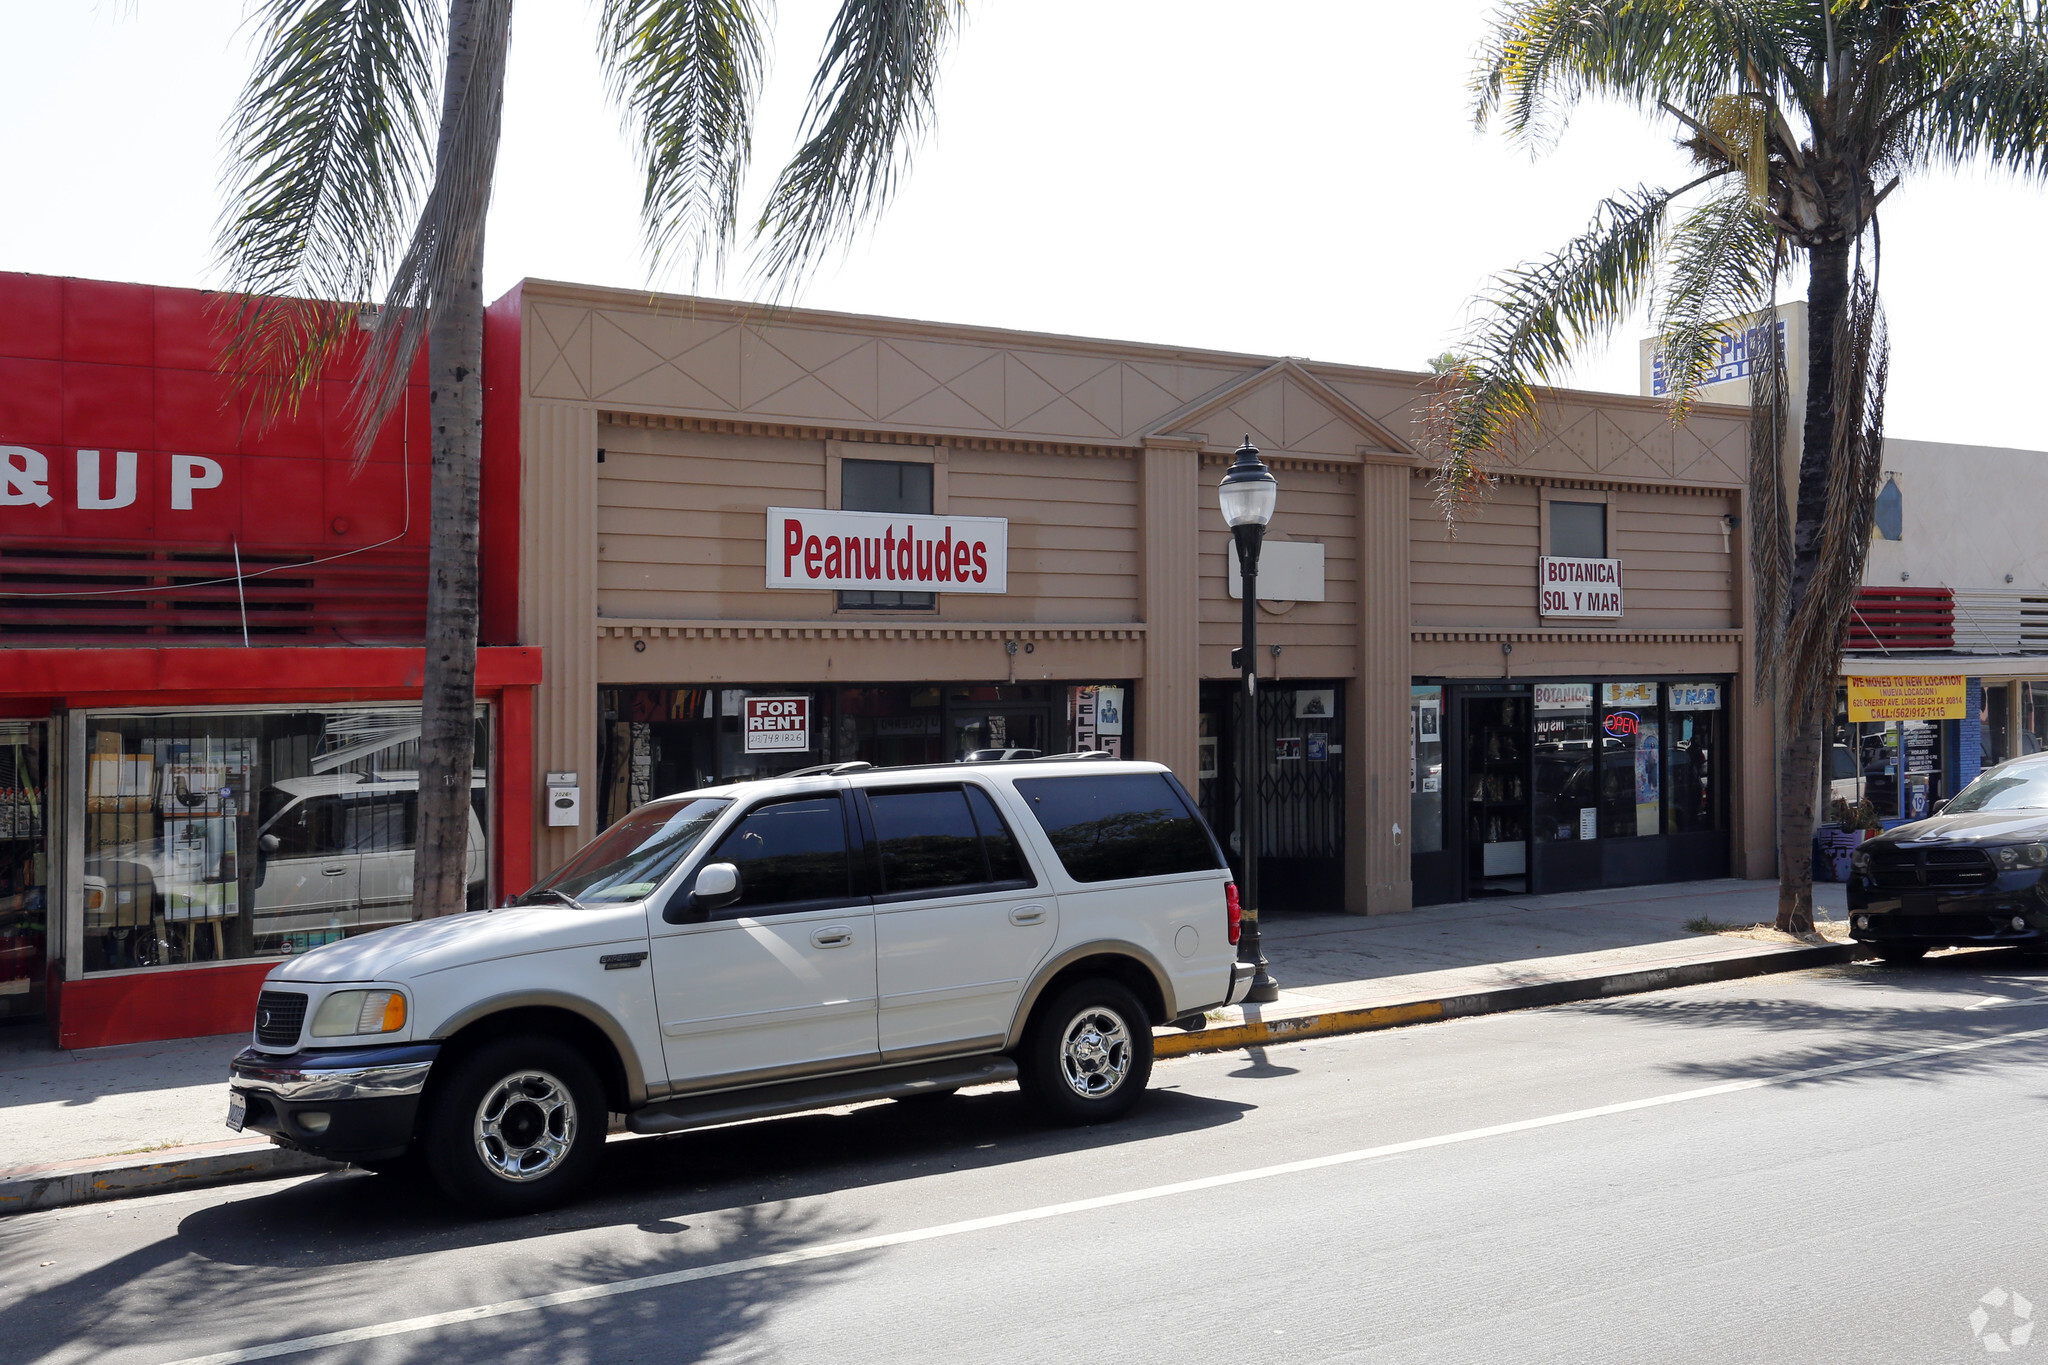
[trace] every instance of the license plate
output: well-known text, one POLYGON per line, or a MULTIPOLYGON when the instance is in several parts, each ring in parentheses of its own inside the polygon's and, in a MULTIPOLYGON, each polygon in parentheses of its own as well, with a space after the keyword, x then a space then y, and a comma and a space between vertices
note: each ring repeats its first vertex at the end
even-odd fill
POLYGON ((245 1096, 239 1092, 231 1092, 226 1121, 227 1126, 233 1131, 238 1132, 243 1131, 245 1122, 247 1105, 245 1096))

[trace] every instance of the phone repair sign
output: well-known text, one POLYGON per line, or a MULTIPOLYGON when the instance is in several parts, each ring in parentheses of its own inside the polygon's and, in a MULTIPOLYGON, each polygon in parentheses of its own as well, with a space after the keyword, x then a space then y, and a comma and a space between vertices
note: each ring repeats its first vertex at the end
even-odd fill
POLYGON ((804 696, 750 697, 744 699, 742 713, 746 752, 804 752, 811 748, 809 718, 811 698, 804 696))

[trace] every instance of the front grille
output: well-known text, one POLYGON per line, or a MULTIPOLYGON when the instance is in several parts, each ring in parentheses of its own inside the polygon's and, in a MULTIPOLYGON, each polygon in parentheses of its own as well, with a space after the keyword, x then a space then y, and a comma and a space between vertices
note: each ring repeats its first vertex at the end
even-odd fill
POLYGON ((1988 938, 1999 936, 2019 937, 2022 933, 2011 930, 2011 916, 1970 914, 1913 915, 1888 913, 1870 916, 1871 934, 1878 938, 1951 937, 1988 938))
POLYGON ((307 1008, 308 998, 304 993, 263 990, 259 996, 256 1018, 256 1036, 259 1043, 274 1046, 290 1046, 298 1043, 307 1008))
POLYGON ((1870 874, 1871 883, 1879 887, 1896 889, 1933 888, 1971 888, 1991 885, 1996 879, 1996 872, 1988 856, 1980 850, 1963 848, 1932 848, 1910 849, 1891 847, 1873 851, 1870 874))

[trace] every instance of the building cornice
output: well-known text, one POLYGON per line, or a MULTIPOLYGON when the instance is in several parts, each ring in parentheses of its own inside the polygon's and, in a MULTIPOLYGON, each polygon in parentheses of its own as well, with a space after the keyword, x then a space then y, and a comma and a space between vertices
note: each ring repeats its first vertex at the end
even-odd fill
POLYGON ((914 622, 901 620, 858 622, 840 620, 804 621, 675 620, 600 618, 597 623, 598 638, 722 640, 844 640, 939 641, 1142 640, 1146 629, 1143 623, 1054 624, 1050 623, 914 622))

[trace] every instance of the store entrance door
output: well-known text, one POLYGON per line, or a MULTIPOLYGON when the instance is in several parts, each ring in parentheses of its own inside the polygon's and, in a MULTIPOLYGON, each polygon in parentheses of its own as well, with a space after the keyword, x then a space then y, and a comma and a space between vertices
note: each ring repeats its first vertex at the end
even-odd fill
MULTIPOLYGON (((48 891, 51 866, 47 776, 48 722, 39 721, 0 721, 0 1020, 34 1017, 44 1013, 49 922, 48 891)), ((103 908, 88 903, 88 915, 103 908)), ((101 900, 109 893, 101 887, 101 900)))
POLYGON ((1461 698, 1460 736, 1462 743, 1461 781, 1464 890, 1468 898, 1529 892, 1529 794, 1530 790, 1529 701, 1525 696, 1468 696, 1461 698))

